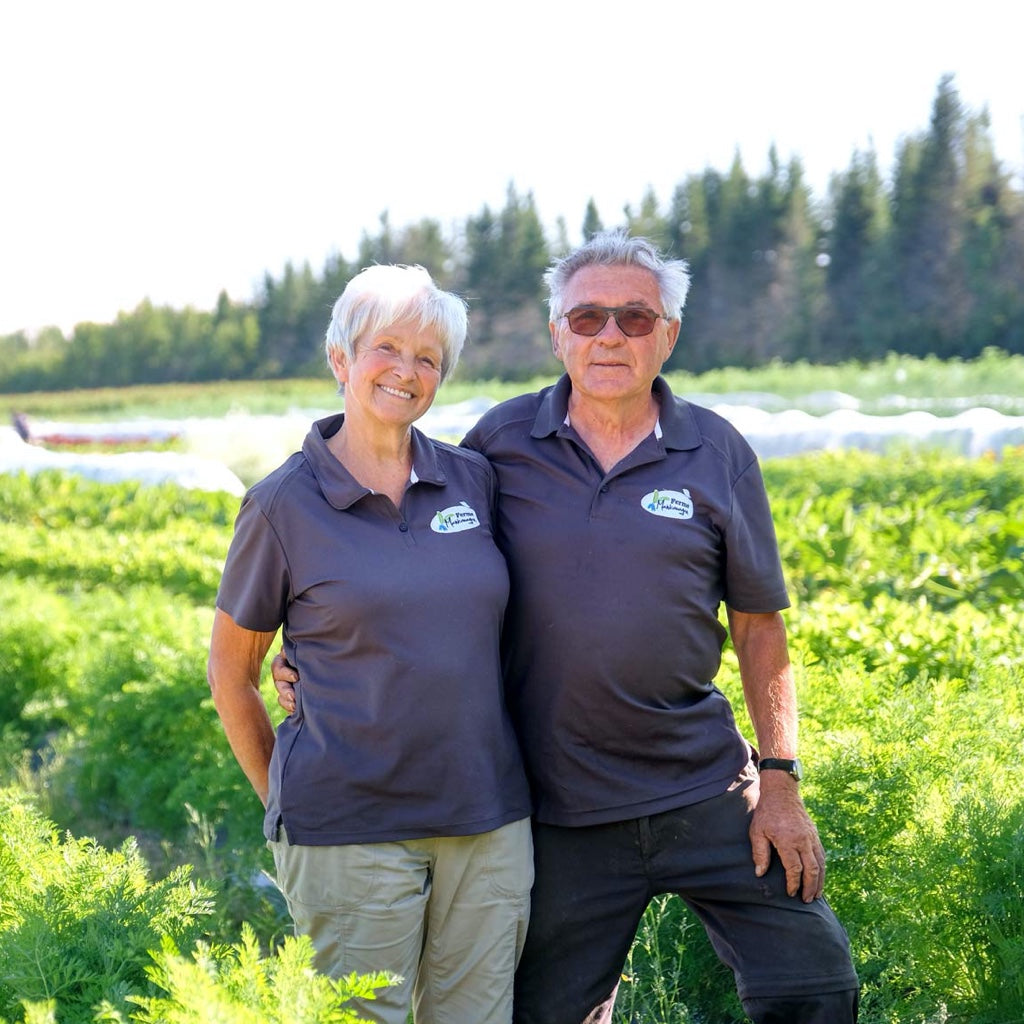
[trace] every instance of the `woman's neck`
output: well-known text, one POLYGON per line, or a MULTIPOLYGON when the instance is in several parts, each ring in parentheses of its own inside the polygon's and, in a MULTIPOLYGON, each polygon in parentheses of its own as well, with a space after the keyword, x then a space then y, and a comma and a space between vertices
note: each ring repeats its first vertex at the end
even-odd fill
POLYGON ((347 414, 343 425, 327 442, 329 449, 360 484, 376 492, 386 494, 398 507, 410 478, 412 467, 412 432, 410 427, 389 430, 379 428, 369 429, 357 420, 351 420, 347 414))

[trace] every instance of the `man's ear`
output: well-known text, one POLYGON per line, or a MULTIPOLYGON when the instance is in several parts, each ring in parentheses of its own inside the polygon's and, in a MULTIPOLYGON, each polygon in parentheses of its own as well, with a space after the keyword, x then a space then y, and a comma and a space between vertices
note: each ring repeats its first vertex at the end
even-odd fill
POLYGON ((549 330, 551 337, 552 350, 555 357, 559 362, 563 362, 560 350, 559 339, 560 333, 558 323, 551 321, 549 323, 549 330))
POLYGON ((681 326, 681 319, 676 319, 669 322, 667 326, 668 339, 668 354, 671 354, 677 342, 681 326))

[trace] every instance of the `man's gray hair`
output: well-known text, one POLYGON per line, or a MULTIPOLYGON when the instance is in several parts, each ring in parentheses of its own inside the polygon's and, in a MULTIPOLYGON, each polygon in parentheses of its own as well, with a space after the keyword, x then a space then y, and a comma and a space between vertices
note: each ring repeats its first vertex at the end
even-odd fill
POLYGON ((418 265, 373 265, 363 270, 351 279, 335 303, 325 339, 325 348, 329 360, 332 352, 343 352, 350 362, 354 359, 356 342, 363 337, 372 337, 389 327, 402 322, 414 324, 419 329, 435 332, 442 347, 441 382, 445 380, 457 364, 468 330, 467 307, 463 299, 438 287, 426 269, 418 265))
POLYGON ((563 295, 572 277, 586 266, 635 266, 650 271, 656 279, 664 313, 674 319, 680 318, 690 285, 690 276, 686 261, 663 257, 650 240, 639 236, 631 237, 623 228, 598 232, 585 243, 552 264, 543 276, 549 292, 549 319, 554 323, 564 314, 563 295))

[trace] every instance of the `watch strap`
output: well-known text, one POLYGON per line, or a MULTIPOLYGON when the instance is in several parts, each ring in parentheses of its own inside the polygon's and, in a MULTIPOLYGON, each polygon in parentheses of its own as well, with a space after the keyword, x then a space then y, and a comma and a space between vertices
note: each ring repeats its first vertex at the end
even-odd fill
POLYGON ((802 768, 799 759, 775 758, 759 758, 758 765, 758 771, 769 770, 781 770, 786 772, 799 781, 803 776, 802 768))

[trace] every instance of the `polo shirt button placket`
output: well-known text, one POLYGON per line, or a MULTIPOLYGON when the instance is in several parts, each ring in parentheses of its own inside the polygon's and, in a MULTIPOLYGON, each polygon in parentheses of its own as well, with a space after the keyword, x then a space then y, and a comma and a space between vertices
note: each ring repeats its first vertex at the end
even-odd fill
POLYGON ((602 482, 591 496, 590 509, 587 520, 591 520, 600 515, 601 499, 609 490, 609 484, 606 482, 602 482))
POLYGON ((409 529, 409 525, 406 521, 402 521, 399 525, 399 530, 404 533, 407 533, 409 529))

